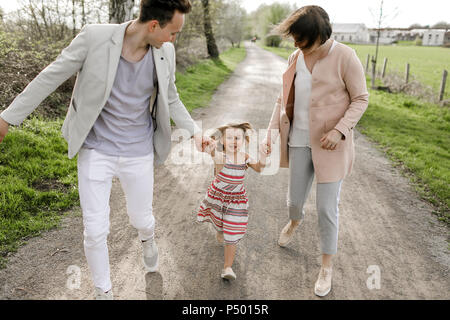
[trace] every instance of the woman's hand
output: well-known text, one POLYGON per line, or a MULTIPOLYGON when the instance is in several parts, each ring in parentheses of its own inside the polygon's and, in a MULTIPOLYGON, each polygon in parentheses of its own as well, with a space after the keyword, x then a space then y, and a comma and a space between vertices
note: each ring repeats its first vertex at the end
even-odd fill
POLYGON ((259 149, 259 151, 267 156, 271 154, 272 150, 271 145, 271 143, 266 140, 268 139, 266 139, 260 144, 259 149))
POLYGON ((337 146, 341 141, 343 137, 343 134, 339 131, 337 129, 333 129, 322 137, 321 141, 320 139, 321 144, 321 148, 328 150, 335 150, 337 146))

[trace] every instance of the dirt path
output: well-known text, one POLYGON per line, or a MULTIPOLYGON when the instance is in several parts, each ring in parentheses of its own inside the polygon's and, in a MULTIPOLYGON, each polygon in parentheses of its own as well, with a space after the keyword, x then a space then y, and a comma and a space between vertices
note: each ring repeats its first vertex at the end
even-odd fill
MULTIPOLYGON (((306 206, 305 221, 289 248, 280 248, 276 242, 280 231, 287 221, 286 207, 287 171, 282 169, 276 176, 262 176, 250 171, 247 181, 251 209, 248 234, 240 244, 234 268, 239 280, 232 283, 223 282, 219 276, 222 264, 223 251, 208 226, 195 224, 195 213, 212 177, 212 166, 203 164, 179 166, 169 163, 155 170, 154 211, 157 223, 156 237, 160 252, 160 272, 145 274, 141 261, 141 251, 136 232, 128 223, 124 198, 119 182, 114 181, 111 200, 111 233, 109 239, 112 280, 117 299, 317 299, 313 293, 313 287, 320 265, 319 241, 315 208, 315 185, 306 206)), ((339 252, 334 261, 333 291, 326 299, 449 299, 450 280, 449 276, 450 256, 447 243, 448 229, 437 221, 429 205, 421 201, 398 171, 362 135, 356 134, 357 159, 353 174, 345 181, 341 195, 339 252), (368 266, 376 266, 380 272, 380 289, 367 289, 368 266)), ((7 268, 0 271, 0 299, 92 299, 92 287, 82 247, 82 222, 80 208, 75 208, 61 227, 31 240, 11 257, 7 268), (81 282, 78 289, 68 290, 67 281, 76 277, 77 273, 67 274, 69 265, 79 272, 81 282)), ((232 119, 249 120, 258 128, 266 128, 276 97, 281 86, 281 75, 286 67, 286 61, 255 46, 248 45, 248 56, 232 77, 219 88, 209 108, 194 111, 194 119, 203 120, 203 128, 210 128, 232 119)))

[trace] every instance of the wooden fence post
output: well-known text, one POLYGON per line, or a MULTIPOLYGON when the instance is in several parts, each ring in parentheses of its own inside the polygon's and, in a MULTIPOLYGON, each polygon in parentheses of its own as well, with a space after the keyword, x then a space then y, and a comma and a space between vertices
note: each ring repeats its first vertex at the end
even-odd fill
POLYGON ((444 97, 444 95, 446 83, 448 73, 447 70, 444 70, 443 73, 441 83, 439 97, 439 101, 442 101, 444 97))
POLYGON ((376 62, 374 57, 372 55, 372 67, 371 84, 371 88, 374 89, 375 87, 376 71, 376 62))
POLYGON ((411 64, 407 63, 406 66, 405 82, 407 84, 409 81, 410 65, 411 64))
POLYGON ((382 71, 382 78, 384 78, 386 70, 387 63, 388 59, 386 58, 385 57, 382 71))
POLYGON ((370 54, 367 55, 366 64, 366 68, 365 69, 366 73, 368 73, 369 65, 370 58, 370 54))

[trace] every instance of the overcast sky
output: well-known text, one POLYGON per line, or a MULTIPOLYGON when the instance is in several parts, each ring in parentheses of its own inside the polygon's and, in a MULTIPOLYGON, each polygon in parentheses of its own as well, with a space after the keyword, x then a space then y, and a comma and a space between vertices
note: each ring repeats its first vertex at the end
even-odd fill
MULTIPOLYGON (((311 4, 319 5, 327 11, 331 18, 332 22, 345 23, 364 23, 369 27, 375 27, 375 20, 372 16, 369 9, 376 12, 379 5, 380 0, 321 0, 311 1, 289 0, 242 0, 242 4, 248 12, 254 11, 262 4, 270 4, 276 2, 281 2, 294 4, 298 7, 311 4)), ((385 0, 385 11, 388 15, 394 11, 398 13, 395 19, 390 19, 385 23, 384 27, 407 27, 414 23, 419 23, 423 25, 432 25, 439 21, 445 21, 450 22, 450 1, 446 0, 385 0)), ((13 0, 0 0, 0 6, 7 12, 17 8, 17 1, 13 0)))

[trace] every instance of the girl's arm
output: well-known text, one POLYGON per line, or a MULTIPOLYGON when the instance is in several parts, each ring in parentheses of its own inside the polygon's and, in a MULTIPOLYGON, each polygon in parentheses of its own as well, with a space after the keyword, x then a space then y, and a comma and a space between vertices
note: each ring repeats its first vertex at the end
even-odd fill
POLYGON ((247 165, 257 172, 261 172, 264 167, 266 166, 266 162, 267 156, 265 153, 260 151, 259 154, 259 161, 255 163, 256 162, 251 160, 253 159, 247 154, 246 155, 246 162, 248 161, 247 165))

